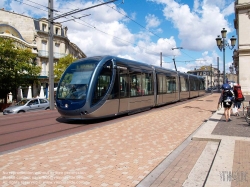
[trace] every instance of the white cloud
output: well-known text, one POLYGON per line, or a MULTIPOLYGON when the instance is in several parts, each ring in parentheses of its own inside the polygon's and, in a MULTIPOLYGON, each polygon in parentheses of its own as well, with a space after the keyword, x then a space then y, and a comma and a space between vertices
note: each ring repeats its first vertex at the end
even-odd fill
MULTIPOLYGON (((209 50, 209 53, 201 55, 201 59, 207 59, 214 58, 211 52, 215 47, 215 38, 220 32, 223 26, 227 29, 229 33, 232 29, 225 16, 232 14, 233 0, 229 3, 225 0, 194 0, 193 10, 186 4, 179 4, 173 0, 150 0, 151 2, 160 3, 164 8, 162 11, 163 16, 149 12, 145 17, 146 23, 146 28, 150 30, 154 29, 154 33, 161 33, 166 34, 164 38, 160 38, 144 29, 137 27, 138 31, 133 31, 128 25, 136 24, 126 17, 128 14, 133 20, 142 15, 134 11, 126 12, 122 9, 123 5, 118 7, 113 3, 84 11, 67 17, 56 20, 56 22, 60 22, 72 19, 72 16, 76 17, 80 17, 84 15, 91 14, 89 16, 62 23, 63 25, 68 27, 68 36, 71 42, 75 43, 87 56, 102 55, 109 54, 154 64, 159 65, 160 61, 160 52, 162 52, 164 57, 163 61, 171 62, 173 55, 172 47, 177 45, 176 40, 169 31, 163 28, 163 19, 165 18, 168 23, 171 22, 176 30, 174 32, 178 33, 178 38, 181 42, 180 46, 190 51, 199 51, 209 50), (116 9, 123 14, 118 13, 116 9)), ((37 3, 45 7, 35 5, 41 8, 34 11, 34 7, 27 6, 24 4, 20 5, 17 1, 11 1, 10 5, 12 10, 19 13, 24 13, 29 16, 39 18, 44 17, 48 17, 48 13, 46 8, 48 5, 48 0, 42 0, 37 3)), ((67 1, 54 0, 54 9, 61 11, 56 14, 61 14, 72 10, 85 8, 100 3, 100 1, 90 1, 86 0, 82 1, 77 0, 67 1)), ((163 67, 174 69, 173 63, 163 63, 163 67)), ((189 69, 180 67, 178 69, 186 72, 189 69)), ((178 57, 179 54, 175 49, 174 53, 178 57)), ((25 3, 32 4, 30 1, 24 0, 25 3)), ((197 65, 202 64, 198 60, 197 65)))
POLYGON ((232 14, 234 14, 234 2, 232 2, 229 6, 224 9, 222 13, 223 13, 224 16, 228 16, 232 14))
MULTIPOLYGON (((231 25, 227 20, 227 16, 234 14, 234 1, 232 0, 228 1, 224 0, 219 1, 217 0, 194 0, 193 9, 192 11, 187 4, 180 4, 173 0, 151 0, 151 1, 162 4, 164 8, 163 12, 166 19, 172 22, 173 26, 177 29, 179 34, 178 37, 182 42, 180 45, 185 49, 193 51, 199 51, 208 50, 212 51, 217 48, 215 40, 216 36, 221 32, 222 28, 226 28, 229 34, 233 29, 231 25)), ((203 53, 201 59, 207 61, 197 61, 194 63, 190 63, 185 66, 190 68, 195 65, 195 66, 208 65, 216 61, 216 57, 214 56, 214 52, 210 53, 203 53)))
POLYGON ((5 7, 5 3, 6 5, 8 0, 1 0, 0 3, 0 7, 1 9, 5 7))
POLYGON ((155 28, 159 26, 160 25, 160 21, 159 20, 155 15, 149 14, 148 14, 145 19, 146 19, 146 25, 147 23, 146 28, 150 29, 148 28, 155 28))
POLYGON ((194 11, 197 11, 200 5, 199 0, 194 0, 194 11))

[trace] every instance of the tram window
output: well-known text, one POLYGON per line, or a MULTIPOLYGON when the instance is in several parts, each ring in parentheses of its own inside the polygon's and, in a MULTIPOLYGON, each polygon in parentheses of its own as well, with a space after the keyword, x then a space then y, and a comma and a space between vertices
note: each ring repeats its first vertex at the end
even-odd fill
POLYGON ((190 90, 189 86, 189 82, 188 78, 184 78, 185 82, 185 84, 188 92, 190 90))
POLYGON ((205 89, 204 84, 204 80, 202 80, 198 83, 200 83, 200 88, 199 86, 200 90, 204 90, 205 89))
POLYGON ((86 97, 89 82, 96 65, 96 63, 98 62, 90 60, 92 61, 83 61, 78 63, 74 63, 70 65, 70 67, 66 69, 64 75, 61 79, 58 89, 57 97, 60 99, 85 99, 86 97))
POLYGON ((153 93, 153 78, 151 73, 143 73, 142 76, 142 88, 141 86, 142 95, 152 95, 153 93))
POLYGON ((188 79, 184 77, 180 77, 181 89, 181 91, 189 91, 189 86, 188 88, 189 83, 188 85, 188 79))
POLYGON ((196 90, 199 90, 199 80, 195 80, 196 90))
POLYGON ((166 81, 164 77, 164 75, 159 74, 157 75, 158 85, 158 93, 161 94, 166 93, 166 81))
POLYGON ((141 90, 141 72, 134 72, 130 73, 130 95, 131 97, 140 96, 142 95, 141 90))
POLYGON ((107 92, 108 88, 109 88, 112 76, 111 61, 109 61, 105 63, 99 75, 95 86, 94 93, 92 100, 92 105, 95 104, 103 98, 107 92))
POLYGON ((190 91, 194 91, 195 89, 195 84, 194 79, 190 78, 190 91))
POLYGON ((165 76, 166 75, 162 75, 162 92, 160 92, 164 94, 167 93, 167 82, 165 76))
POLYGON ((120 98, 125 98, 129 96, 128 87, 129 87, 128 80, 128 72, 127 70, 123 70, 121 69, 119 73, 120 77, 120 98))
POLYGON ((112 90, 108 99, 115 99, 119 98, 119 81, 118 74, 117 72, 115 79, 114 85, 112 90))
POLYGON ((166 76, 167 86, 167 93, 175 93, 176 91, 176 77, 170 76, 166 76))

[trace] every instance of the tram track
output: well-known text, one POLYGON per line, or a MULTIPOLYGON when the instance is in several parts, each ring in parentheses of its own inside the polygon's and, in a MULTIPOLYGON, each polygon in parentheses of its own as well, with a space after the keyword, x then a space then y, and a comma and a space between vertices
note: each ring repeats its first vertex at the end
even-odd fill
MULTIPOLYGON (((40 134, 36 136, 32 136, 27 138, 22 138, 24 139, 16 140, 11 142, 3 143, 5 144, 0 143, 0 146, 4 146, 10 144, 16 143, 22 141, 24 141, 40 137, 47 135, 58 133, 65 131, 70 130, 77 128, 80 128, 78 127, 75 127, 68 129, 69 128, 61 130, 53 132, 40 134)), ((2 143, 2 140, 1 141, 2 143)))
POLYGON ((33 112, 21 114, 4 116, 0 116, 0 123, 1 121, 0 130, 0 155, 17 150, 23 149, 24 147, 28 147, 39 143, 43 143, 51 141, 56 139, 65 137, 90 130, 96 128, 114 123, 114 121, 121 120, 121 118, 115 119, 114 120, 110 119, 103 120, 77 121, 71 121, 61 118, 60 114, 55 110, 47 111, 33 112))
POLYGON ((32 120, 42 120, 52 118, 58 117, 56 118, 61 118, 59 114, 56 112, 52 112, 49 110, 45 111, 33 112, 28 113, 16 114, 12 115, 8 115, 0 117, 0 122, 1 120, 0 127, 8 125, 12 125, 18 123, 18 124, 28 122, 32 120), (51 116, 49 115, 54 114, 51 116))

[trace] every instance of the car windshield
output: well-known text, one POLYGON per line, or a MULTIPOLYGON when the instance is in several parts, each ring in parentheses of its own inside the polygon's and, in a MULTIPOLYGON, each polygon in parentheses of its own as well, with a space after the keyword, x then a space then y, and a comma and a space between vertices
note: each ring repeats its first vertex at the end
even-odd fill
POLYGON ((67 68, 63 76, 60 81, 58 89, 57 98, 60 99, 85 99, 88 89, 89 82, 91 78, 93 72, 96 66, 100 59, 87 59, 72 64, 67 68))
POLYGON ((26 104, 29 100, 23 100, 19 101, 16 105, 18 106, 22 106, 26 104))

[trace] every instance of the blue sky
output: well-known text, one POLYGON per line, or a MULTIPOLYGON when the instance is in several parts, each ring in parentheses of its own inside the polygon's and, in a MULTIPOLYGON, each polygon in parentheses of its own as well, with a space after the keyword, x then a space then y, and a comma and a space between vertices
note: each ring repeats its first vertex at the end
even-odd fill
MULTIPOLYGON (((217 56, 220 60, 220 69, 222 72, 223 62, 223 55, 216 45, 215 39, 220 33, 223 27, 227 29, 227 39, 230 43, 230 38, 236 35, 233 23, 235 17, 234 10, 234 0, 119 0, 114 2, 81 12, 73 15, 66 18, 60 18, 55 22, 62 22, 62 25, 68 27, 68 38, 80 48, 87 56, 104 55, 109 54, 160 66, 160 54, 162 51, 163 57, 163 67, 174 69, 173 58, 175 58, 178 71, 185 72, 204 65, 210 65, 217 66, 217 56), (171 50, 176 47, 184 48, 180 50, 171 50), (72 16, 77 19, 71 21, 72 16), (88 15, 85 17, 81 16, 88 15)), ((1 0, 0 7, 10 11, 36 18, 48 18, 48 13, 46 8, 48 5, 48 0, 42 0, 38 1, 32 0, 1 0)), ((62 14, 73 10, 86 8, 104 2, 100 0, 95 1, 79 0, 54 0, 54 9, 58 11, 53 16, 62 14)), ((226 72, 229 72, 229 67, 232 63, 233 50, 226 48, 226 72)))

